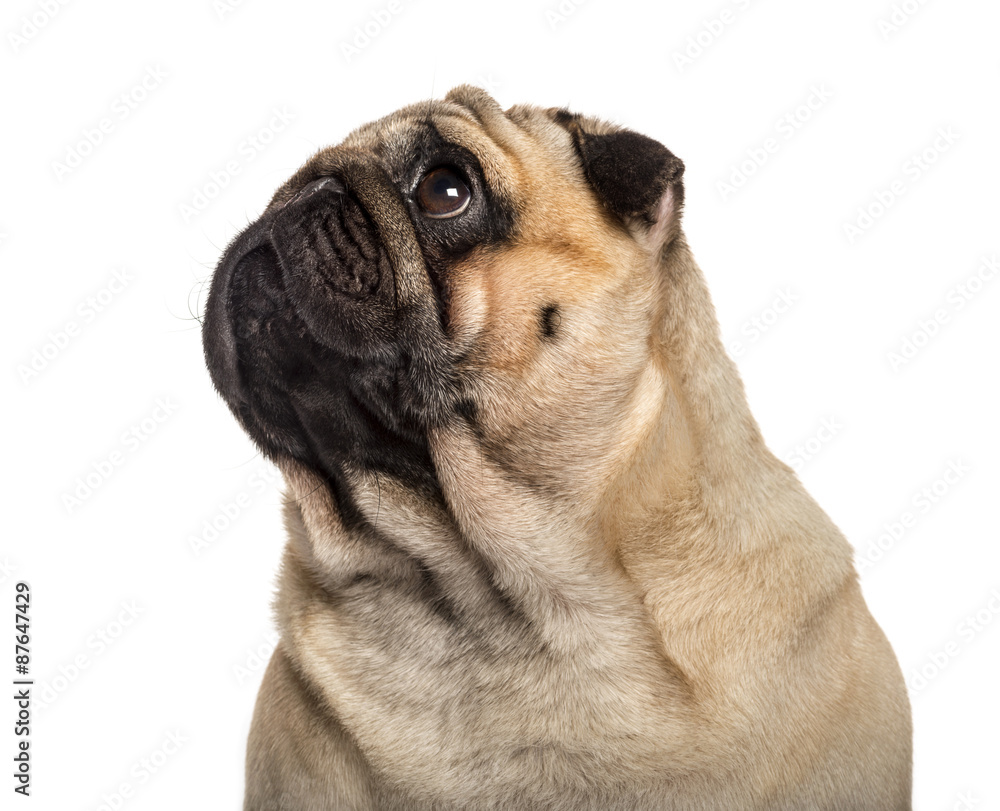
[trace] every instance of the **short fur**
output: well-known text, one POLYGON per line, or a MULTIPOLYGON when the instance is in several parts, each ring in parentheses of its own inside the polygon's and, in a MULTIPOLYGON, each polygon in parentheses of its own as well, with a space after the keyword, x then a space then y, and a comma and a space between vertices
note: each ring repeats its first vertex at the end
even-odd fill
POLYGON ((279 190, 264 216, 231 245, 216 274, 205 324, 206 355, 217 386, 253 439, 282 468, 288 485, 287 544, 276 606, 281 637, 260 691, 247 750, 247 811, 326 809, 563 809, 567 810, 910 809, 911 731, 907 694, 892 650, 864 604, 848 543, 787 467, 767 451, 736 370, 723 348, 707 288, 680 229, 683 163, 655 141, 591 118, 523 105, 504 111, 482 90, 460 86, 444 99, 406 108, 319 152, 279 190), (453 220, 427 221, 415 206, 413 190, 427 169, 455 165, 473 193, 468 211, 453 220))

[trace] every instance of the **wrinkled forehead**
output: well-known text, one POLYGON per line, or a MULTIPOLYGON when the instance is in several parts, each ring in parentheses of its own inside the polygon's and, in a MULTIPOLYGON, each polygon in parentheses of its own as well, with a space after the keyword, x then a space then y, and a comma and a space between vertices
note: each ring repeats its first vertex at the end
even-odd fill
POLYGON ((426 171, 443 164, 462 164, 461 155, 471 155, 480 168, 483 179, 493 194, 518 208, 517 201, 525 200, 540 177, 554 173, 565 180, 571 173, 574 152, 568 130, 557 123, 556 110, 520 104, 505 111, 484 91, 465 86, 451 91, 445 99, 427 101, 411 105, 355 129, 340 144, 320 150, 275 193, 270 207, 281 206, 309 182, 323 176, 340 176, 351 185, 352 175, 360 164, 375 168, 399 191, 406 194, 426 171))
POLYGON ((394 179, 408 176, 413 166, 432 164, 437 156, 446 161, 449 148, 456 147, 469 153, 477 160, 490 187, 501 193, 513 191, 511 182, 518 172, 517 147, 495 116, 488 120, 481 119, 473 109, 449 100, 436 100, 411 105, 354 130, 335 149, 361 150, 374 154, 394 179))

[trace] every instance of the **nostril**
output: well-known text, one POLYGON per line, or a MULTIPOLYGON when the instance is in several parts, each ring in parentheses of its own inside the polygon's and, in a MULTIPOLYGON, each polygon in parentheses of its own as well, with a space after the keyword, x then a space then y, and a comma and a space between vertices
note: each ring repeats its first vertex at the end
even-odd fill
POLYGON ((330 177, 323 177, 309 183, 291 198, 284 206, 301 202, 320 192, 328 191, 340 194, 346 193, 346 188, 344 184, 336 178, 330 177))

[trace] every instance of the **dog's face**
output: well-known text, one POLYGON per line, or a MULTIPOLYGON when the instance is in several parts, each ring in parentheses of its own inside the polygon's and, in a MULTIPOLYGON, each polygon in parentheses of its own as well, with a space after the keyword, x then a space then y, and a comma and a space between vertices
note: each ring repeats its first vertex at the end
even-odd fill
POLYGON ((663 322, 666 284, 653 259, 678 234, 682 164, 666 148, 648 138, 558 110, 518 106, 505 112, 484 92, 463 86, 439 101, 413 106, 356 131, 340 145, 318 152, 278 191, 265 213, 230 245, 215 276, 205 319, 206 357, 216 385, 253 440, 281 465, 306 466, 330 481, 343 514, 352 512, 350 479, 357 473, 385 474, 427 494, 438 490, 436 432, 458 422, 472 429, 480 453, 514 479, 563 499, 589 498, 641 438, 650 417, 643 390, 660 391, 666 371, 659 362, 657 323, 663 322))

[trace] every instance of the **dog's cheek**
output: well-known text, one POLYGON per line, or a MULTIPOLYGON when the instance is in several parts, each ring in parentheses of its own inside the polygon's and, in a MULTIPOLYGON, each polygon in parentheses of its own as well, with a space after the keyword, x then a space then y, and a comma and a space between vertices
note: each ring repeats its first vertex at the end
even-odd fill
POLYGON ((449 336, 457 355, 462 356, 474 355, 482 365, 491 371, 522 369, 537 349, 537 333, 536 293, 530 292, 528 283, 513 283, 507 253, 496 257, 478 256, 458 264, 451 270, 449 280, 450 297, 448 303, 449 336))
POLYGON ((448 321, 451 327, 451 338, 456 348, 460 353, 468 349, 483 330, 487 322, 489 308, 487 292, 479 277, 475 274, 467 273, 465 278, 456 280, 451 298, 448 304, 448 321))

